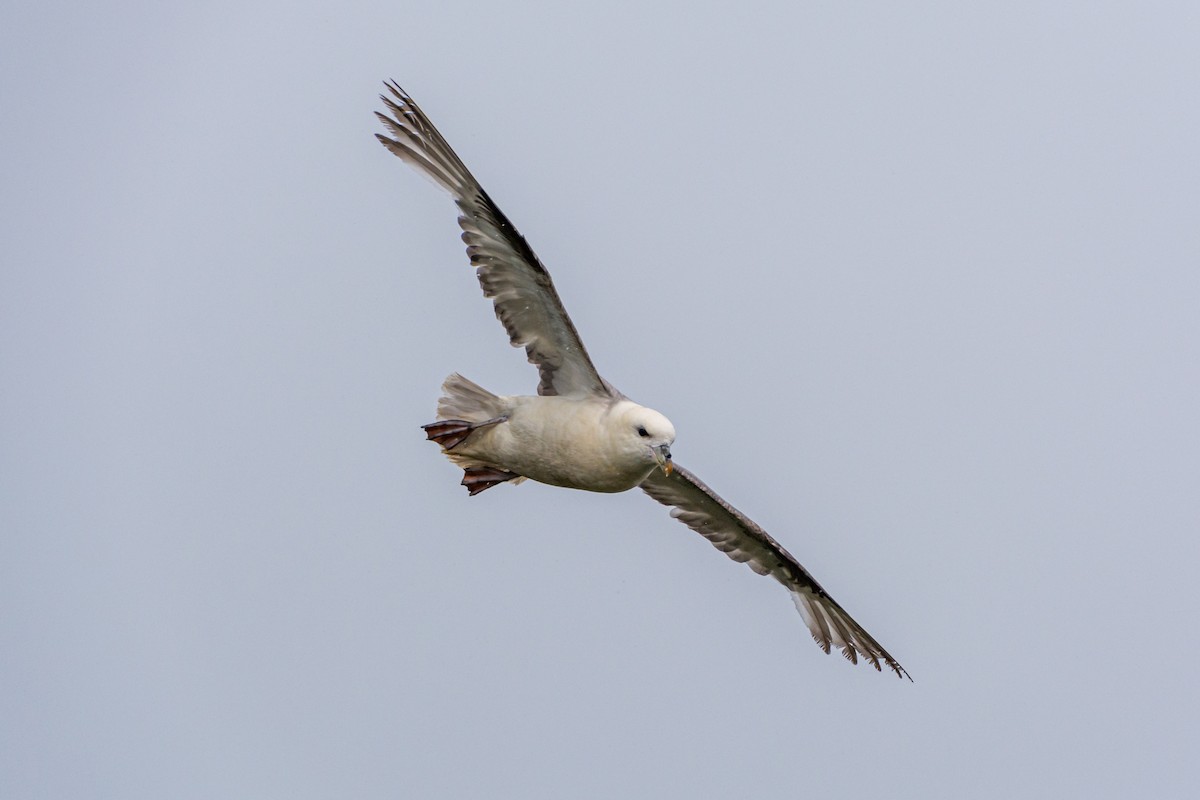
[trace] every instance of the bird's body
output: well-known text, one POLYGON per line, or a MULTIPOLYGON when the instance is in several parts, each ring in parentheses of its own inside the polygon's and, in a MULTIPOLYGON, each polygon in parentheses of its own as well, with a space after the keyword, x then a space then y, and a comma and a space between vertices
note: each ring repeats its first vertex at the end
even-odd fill
POLYGON ((454 373, 444 383, 436 421, 423 426, 427 434, 464 473, 462 483, 472 496, 499 484, 530 479, 551 485, 597 492, 619 492, 638 487, 658 502, 672 507, 671 515, 701 535, 729 557, 779 581, 789 591, 810 632, 826 653, 835 645, 855 664, 861 656, 879 671, 884 664, 899 676, 908 677, 899 663, 850 616, 777 541, 692 474, 670 460, 676 431, 664 415, 629 400, 599 375, 562 304, 546 268, 416 104, 393 82, 382 98, 391 114, 376 114, 392 135, 376 135, 386 148, 448 191, 459 208, 462 237, 479 282, 514 345, 523 347, 540 374, 537 396, 498 396, 454 373))
POLYGON ((658 465, 653 448, 670 446, 675 432, 664 416, 628 400, 586 396, 496 396, 455 374, 443 385, 444 397, 439 407, 440 421, 461 419, 477 426, 465 439, 445 451, 461 467, 488 467, 551 485, 598 492, 622 492, 639 486, 658 465), (639 436, 638 429, 646 430, 648 436, 639 436))

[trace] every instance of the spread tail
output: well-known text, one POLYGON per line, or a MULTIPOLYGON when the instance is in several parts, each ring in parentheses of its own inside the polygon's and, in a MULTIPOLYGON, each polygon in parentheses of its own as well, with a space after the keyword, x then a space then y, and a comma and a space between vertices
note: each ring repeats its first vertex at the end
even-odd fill
POLYGON ((469 455, 455 451, 474 431, 505 422, 508 418, 508 409, 501 398, 454 372, 444 381, 437 409, 437 421, 421 426, 430 440, 438 444, 451 461, 465 470, 462 482, 472 496, 501 483, 510 482, 518 483, 524 480, 522 476, 484 463, 469 455))
POLYGON ((505 415, 506 410, 499 397, 455 372, 445 380, 441 388, 443 395, 439 400, 437 410, 437 419, 442 420, 464 420, 468 422, 481 423, 505 415))

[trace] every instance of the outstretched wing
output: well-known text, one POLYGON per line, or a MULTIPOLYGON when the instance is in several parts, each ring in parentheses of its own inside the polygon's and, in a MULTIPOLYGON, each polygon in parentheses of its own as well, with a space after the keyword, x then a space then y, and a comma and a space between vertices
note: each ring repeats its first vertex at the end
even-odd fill
POLYGON ((467 251, 485 295, 493 300, 496 315, 508 332, 512 345, 525 347, 530 362, 537 366, 540 374, 539 395, 594 395, 616 398, 620 394, 599 376, 558 296, 549 274, 528 244, 499 209, 417 105, 396 83, 385 83, 390 95, 380 95, 391 114, 375 113, 393 136, 375 135, 386 148, 448 190, 463 214, 459 218, 467 251))
POLYGON ((815 641, 828 654, 834 645, 854 664, 862 657, 879 671, 884 663, 899 676, 911 678, 899 663, 832 598, 795 558, 759 526, 721 498, 687 470, 675 464, 671 476, 665 476, 657 469, 641 484, 641 488, 656 501, 673 508, 670 514, 704 537, 735 561, 747 563, 756 573, 773 576, 789 590, 815 641))

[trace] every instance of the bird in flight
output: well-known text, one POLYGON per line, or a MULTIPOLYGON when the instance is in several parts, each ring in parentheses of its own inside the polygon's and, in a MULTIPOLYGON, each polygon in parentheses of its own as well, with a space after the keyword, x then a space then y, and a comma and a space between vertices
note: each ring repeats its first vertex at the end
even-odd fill
POLYGON ((445 189, 456 202, 467 253, 480 283, 514 347, 523 347, 541 376, 536 396, 498 396, 455 373, 444 381, 436 421, 421 427, 464 474, 462 481, 471 497, 501 483, 533 480, 552 485, 597 492, 622 492, 636 487, 672 510, 671 515, 710 541, 719 550, 758 573, 776 578, 789 592, 816 643, 827 653, 835 646, 854 664, 863 659, 879 671, 885 665, 898 676, 910 678, 902 666, 822 588, 809 572, 769 534, 670 457, 676 431, 665 415, 631 401, 599 375, 562 303, 545 266, 413 100, 395 82, 388 82, 382 98, 388 113, 375 113, 390 135, 375 134, 384 147, 445 189))

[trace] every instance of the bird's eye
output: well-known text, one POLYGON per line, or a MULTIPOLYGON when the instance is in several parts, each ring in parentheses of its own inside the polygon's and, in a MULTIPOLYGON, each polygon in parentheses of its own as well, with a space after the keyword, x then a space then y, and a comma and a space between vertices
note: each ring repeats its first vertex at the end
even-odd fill
POLYGON ((649 437, 649 434, 647 430, 644 426, 638 426, 636 430, 639 436, 644 437, 649 437))

